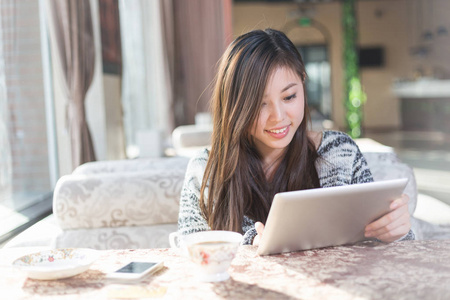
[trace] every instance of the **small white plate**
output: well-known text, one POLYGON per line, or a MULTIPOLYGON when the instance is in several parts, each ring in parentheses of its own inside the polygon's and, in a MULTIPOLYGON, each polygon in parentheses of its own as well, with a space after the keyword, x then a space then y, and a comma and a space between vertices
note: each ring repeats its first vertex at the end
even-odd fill
POLYGON ((86 271, 99 256, 99 252, 95 250, 91 249, 61 248, 63 249, 56 249, 43 251, 23 256, 15 260, 12 265, 26 272, 28 277, 33 279, 46 280, 60 279, 74 276, 86 271))

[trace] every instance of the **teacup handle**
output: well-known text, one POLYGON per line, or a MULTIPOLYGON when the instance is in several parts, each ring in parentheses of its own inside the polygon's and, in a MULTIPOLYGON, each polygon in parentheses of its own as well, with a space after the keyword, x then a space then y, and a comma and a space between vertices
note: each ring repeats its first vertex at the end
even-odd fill
POLYGON ((169 243, 172 249, 173 248, 180 248, 180 234, 177 232, 173 232, 169 234, 169 243))

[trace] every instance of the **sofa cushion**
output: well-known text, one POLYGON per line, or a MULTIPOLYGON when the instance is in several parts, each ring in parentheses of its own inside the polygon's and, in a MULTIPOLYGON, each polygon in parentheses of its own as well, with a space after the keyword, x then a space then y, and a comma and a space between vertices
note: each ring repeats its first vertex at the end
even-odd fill
POLYGON ((114 174, 70 175, 60 178, 54 190, 53 211, 59 226, 65 229, 135 226, 172 223, 177 223, 179 206, 179 199, 185 173, 184 169, 169 169, 163 170, 148 170, 144 172, 127 172, 114 174))
POLYGON ((76 229, 66 230, 58 235, 54 242, 55 248, 62 248, 85 247, 101 250, 114 249, 128 249, 151 248, 170 248, 168 235, 172 232, 177 231, 177 223, 173 224, 164 224, 133 227, 102 228, 84 229, 76 229))

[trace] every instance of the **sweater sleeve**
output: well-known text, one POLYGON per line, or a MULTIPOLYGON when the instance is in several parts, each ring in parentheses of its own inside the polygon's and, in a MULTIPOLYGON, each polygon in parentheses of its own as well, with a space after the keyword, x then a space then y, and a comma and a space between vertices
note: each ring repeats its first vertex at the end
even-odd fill
POLYGON ((352 177, 351 184, 363 183, 374 182, 373 177, 366 160, 356 144, 354 144, 355 148, 356 148, 352 168, 352 177))
POLYGON ((253 241, 253 240, 257 234, 257 232, 254 225, 255 225, 255 221, 250 218, 244 215, 242 227, 244 235, 243 234, 243 239, 242 244, 245 245, 252 245, 253 241))
POLYGON ((181 235, 185 235, 201 231, 205 231, 210 229, 205 218, 204 218, 199 205, 200 194, 200 190, 208 156, 207 149, 192 158, 189 163, 187 169, 184 182, 181 193, 180 202, 178 222, 178 231, 181 235))
POLYGON ((415 234, 413 230, 411 228, 408 233, 399 239, 394 242, 400 241, 413 240, 417 239, 415 237, 415 234))

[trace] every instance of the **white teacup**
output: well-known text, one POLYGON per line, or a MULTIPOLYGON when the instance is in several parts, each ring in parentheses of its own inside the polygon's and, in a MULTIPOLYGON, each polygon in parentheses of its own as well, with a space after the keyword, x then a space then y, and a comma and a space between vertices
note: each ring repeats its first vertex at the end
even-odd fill
POLYGON ((180 237, 180 235, 173 233, 169 236, 171 247, 178 247, 186 251, 191 261, 197 265, 198 273, 198 278, 202 281, 206 281, 210 282, 227 280, 230 277, 227 271, 236 254, 238 248, 243 238, 242 234, 230 231, 203 231, 180 237), (178 238, 178 244, 176 241, 178 238))

